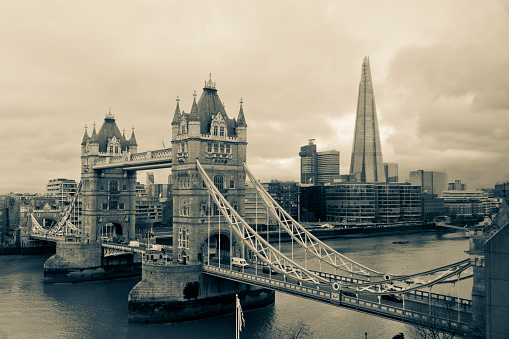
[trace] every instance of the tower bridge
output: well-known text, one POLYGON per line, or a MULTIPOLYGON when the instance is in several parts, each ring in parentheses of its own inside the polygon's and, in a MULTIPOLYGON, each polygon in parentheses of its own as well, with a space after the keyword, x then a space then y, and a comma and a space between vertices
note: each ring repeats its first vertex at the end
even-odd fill
POLYGON ((195 93, 189 114, 181 111, 178 97, 172 121, 172 148, 138 153, 134 129, 129 140, 119 129, 110 111, 98 133, 94 127, 90 137, 86 128, 81 146, 81 181, 76 198, 57 225, 49 230, 37 227, 37 222, 33 222, 32 238, 57 241, 57 253, 45 263, 45 277, 48 281, 110 278, 119 273, 137 274, 134 255, 163 252, 142 246, 128 246, 135 238, 135 187, 137 170, 156 168, 172 168, 173 196, 173 247, 164 251, 172 256, 161 261, 145 258, 142 267, 142 279, 129 294, 129 320, 137 322, 169 322, 200 318, 234 311, 234 295, 239 294, 244 308, 261 307, 274 302, 275 290, 412 324, 433 324, 444 330, 466 334, 473 315, 471 301, 433 294, 430 289, 437 284, 453 284, 471 276, 472 260, 467 260, 413 275, 396 275, 375 270, 352 260, 319 240, 297 222, 270 197, 246 166, 247 128, 242 99, 237 118, 230 118, 217 94, 215 83, 209 78, 198 101, 195 93), (255 187, 263 207, 275 221, 282 232, 287 232, 292 240, 292 254, 286 255, 268 241, 243 219, 245 187, 247 179, 255 187), (105 243, 103 233, 112 231, 124 244, 105 243), (297 260, 293 255, 294 245, 304 248, 304 262, 297 260), (68 218, 79 205, 81 209, 79 222, 74 225, 68 218), (234 267, 233 257, 243 258, 250 267, 234 267), (395 305, 382 300, 384 296, 393 296, 395 305), (313 261, 318 264, 319 270, 312 270, 308 264, 313 261))

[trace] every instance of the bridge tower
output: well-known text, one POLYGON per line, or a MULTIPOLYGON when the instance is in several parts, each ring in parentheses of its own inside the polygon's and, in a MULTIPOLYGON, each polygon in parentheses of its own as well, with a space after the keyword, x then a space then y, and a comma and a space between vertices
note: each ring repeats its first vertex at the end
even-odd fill
POLYGON ((119 168, 111 169, 93 170, 92 167, 96 160, 104 158, 120 157, 137 152, 137 144, 133 128, 131 139, 126 139, 125 133, 121 133, 115 121, 114 115, 109 112, 105 117, 103 124, 97 134, 94 123, 93 134, 89 137, 86 129, 81 146, 81 169, 82 191, 82 243, 95 243, 106 237, 126 241, 134 239, 135 229, 135 195, 136 171, 130 171, 119 168))
POLYGON ((190 113, 181 112, 178 98, 172 122, 173 242, 172 263, 163 265, 147 260, 143 262, 142 279, 129 293, 129 321, 134 322, 172 322, 189 320, 227 313, 235 311, 235 301, 238 294, 244 309, 261 307, 274 303, 275 293, 270 290, 210 276, 203 273, 203 265, 208 263, 207 255, 221 258, 223 263, 229 263, 230 251, 236 256, 242 255, 243 248, 240 241, 233 236, 226 221, 219 218, 220 213, 213 201, 209 202, 209 194, 197 168, 197 158, 213 182, 230 204, 240 215, 244 215, 245 175, 243 164, 246 160, 247 134, 247 126, 241 101, 237 118, 230 119, 218 95, 215 83, 209 78, 198 101, 195 93, 190 113))
MULTIPOLYGON (((237 119, 230 119, 218 95, 215 83, 210 79, 205 84, 202 93, 197 103, 195 91, 190 113, 180 112, 178 97, 172 124, 172 141, 173 157, 172 161, 173 199, 173 253, 181 262, 192 263, 204 262, 208 252, 208 229, 210 224, 212 242, 217 244, 221 242, 221 248, 211 255, 217 256, 221 255, 222 259, 228 259, 230 255, 229 231, 225 223, 221 231, 221 238, 219 242, 219 211, 212 202, 209 212, 208 193, 196 167, 197 158, 211 179, 233 207, 244 216, 245 176, 243 164, 246 160, 247 128, 241 100, 237 119)), ((240 255, 240 248, 235 241, 231 241, 235 255, 240 255)))
POLYGON ((135 267, 141 265, 133 263, 133 255, 125 255, 112 258, 103 258, 101 240, 107 237, 117 240, 127 241, 134 239, 135 229, 135 194, 136 172, 117 168, 94 170, 93 165, 99 160, 108 162, 128 157, 130 153, 137 153, 137 144, 133 129, 131 138, 127 139, 117 126, 113 115, 110 111, 105 117, 104 122, 97 134, 95 124, 90 137, 86 128, 81 146, 81 175, 82 187, 81 191, 82 213, 80 226, 81 230, 81 240, 77 242, 58 242, 56 246, 56 254, 47 260, 44 266, 45 282, 64 282, 130 276, 140 274, 135 267))

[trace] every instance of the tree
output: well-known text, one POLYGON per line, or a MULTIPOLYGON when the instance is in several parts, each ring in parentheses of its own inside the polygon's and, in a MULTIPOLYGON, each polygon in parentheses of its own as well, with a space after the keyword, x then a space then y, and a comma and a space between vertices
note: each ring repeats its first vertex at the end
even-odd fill
POLYGON ((282 326, 274 327, 269 331, 268 336, 264 333, 263 338, 267 337, 279 339, 297 339, 312 338, 312 332, 309 325, 307 325, 302 319, 297 322, 290 323, 286 325, 282 326))

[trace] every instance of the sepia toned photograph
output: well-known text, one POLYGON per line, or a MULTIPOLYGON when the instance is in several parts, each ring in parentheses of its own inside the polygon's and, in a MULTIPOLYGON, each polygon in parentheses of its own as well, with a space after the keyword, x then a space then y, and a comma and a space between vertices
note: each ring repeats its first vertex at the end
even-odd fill
POLYGON ((0 338, 295 338, 398 339, 509 338, 509 129, 509 0, 406 1, 402 0, 318 1, 188 1, 154 0, 69 1, 0 0, 0 338))

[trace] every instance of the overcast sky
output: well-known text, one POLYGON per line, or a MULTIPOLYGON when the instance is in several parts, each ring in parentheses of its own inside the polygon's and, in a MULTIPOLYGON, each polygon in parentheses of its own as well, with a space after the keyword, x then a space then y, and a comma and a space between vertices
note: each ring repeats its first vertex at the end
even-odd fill
MULTIPOLYGON (((79 179, 80 147, 85 125, 100 127, 110 107, 120 129, 134 127, 140 152, 171 145, 171 122, 178 94, 181 109, 190 112, 194 89, 200 95, 210 72, 230 118, 237 117, 241 97, 248 126, 248 166, 262 180, 278 179, 299 181, 300 169, 299 148, 314 137, 319 152, 334 149, 341 152, 341 174, 348 174, 352 145, 357 97, 363 57, 369 54, 381 135, 384 162, 399 162, 399 181, 405 181, 410 170, 445 170, 450 180, 461 179, 469 189, 491 186, 508 178, 509 158, 509 6, 507 1, 450 0, 337 1, 39 1, 2 0, 0 4, 0 192, 44 192, 48 180, 55 178, 79 179)), ((168 170, 155 170, 156 182, 166 183, 168 170)), ((139 173, 139 181, 145 182, 144 173, 139 173)))

